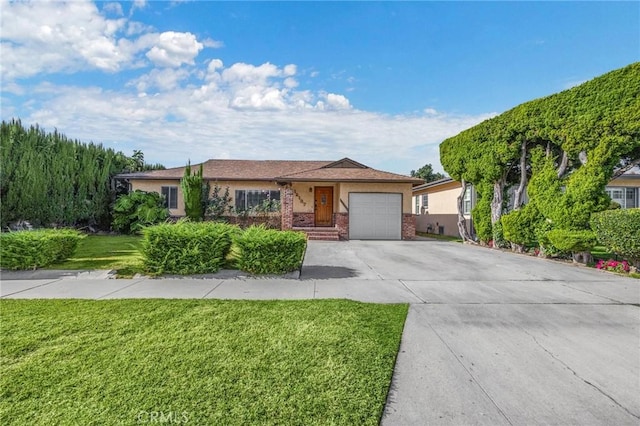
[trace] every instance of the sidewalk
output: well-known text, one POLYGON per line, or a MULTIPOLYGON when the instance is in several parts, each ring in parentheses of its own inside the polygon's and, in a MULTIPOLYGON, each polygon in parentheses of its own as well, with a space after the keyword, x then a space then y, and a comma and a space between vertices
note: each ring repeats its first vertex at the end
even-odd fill
POLYGON ((277 278, 248 278, 214 279, 176 278, 152 279, 147 278, 131 279, 98 279, 67 276, 53 279, 7 280, 3 278, 0 284, 0 297, 11 299, 16 298, 37 299, 60 298, 103 299, 134 298, 162 298, 175 299, 204 298, 261 300, 280 299, 316 299, 343 298, 366 302, 385 303, 421 303, 420 299, 411 293, 400 281, 345 279, 314 279, 304 280, 277 278))

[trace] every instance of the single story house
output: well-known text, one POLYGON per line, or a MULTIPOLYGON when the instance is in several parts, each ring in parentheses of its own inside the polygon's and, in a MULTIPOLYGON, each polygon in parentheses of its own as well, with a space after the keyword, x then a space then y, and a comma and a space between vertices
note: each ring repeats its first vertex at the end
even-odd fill
MULTIPOLYGON (((462 191, 461 183, 450 178, 445 178, 440 180, 419 185, 413 187, 412 211, 416 216, 416 231, 432 233, 459 237, 457 225, 457 198, 462 191)), ((612 200, 617 203, 623 208, 640 208, 640 167, 635 167, 617 178, 610 181, 605 190, 612 200)), ((468 185, 463 204, 463 210, 471 235, 474 235, 473 223, 471 219, 471 209, 475 206, 477 198, 473 185, 468 185)))
MULTIPOLYGON (((330 230, 343 239, 410 239, 415 237, 415 217, 412 213, 412 186, 425 182, 419 179, 374 169, 347 158, 336 161, 232 160, 211 159, 203 163, 203 179, 208 181, 212 189, 216 185, 223 189, 229 188, 232 206, 239 210, 249 209, 267 200, 279 200, 281 207, 281 229, 301 229, 309 232, 330 230)), ((165 170, 120 174, 116 178, 128 182, 130 190, 154 191, 164 195, 171 215, 175 217, 184 216, 184 204, 180 181, 184 174, 185 166, 165 170)), ((198 170, 200 164, 192 165, 192 170, 198 170)))

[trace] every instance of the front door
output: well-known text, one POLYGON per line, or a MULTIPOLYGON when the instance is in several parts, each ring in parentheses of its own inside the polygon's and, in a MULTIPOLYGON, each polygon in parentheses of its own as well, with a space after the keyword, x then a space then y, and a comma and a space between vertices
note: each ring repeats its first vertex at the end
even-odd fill
POLYGON ((333 187, 315 187, 315 226, 332 226, 333 208, 333 187))

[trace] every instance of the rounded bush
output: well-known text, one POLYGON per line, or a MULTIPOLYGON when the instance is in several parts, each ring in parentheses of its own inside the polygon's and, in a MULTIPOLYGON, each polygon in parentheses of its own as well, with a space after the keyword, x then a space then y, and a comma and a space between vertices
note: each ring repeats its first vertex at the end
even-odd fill
POLYGON ((579 231, 560 229, 555 229, 547 233, 548 238, 554 246, 563 251, 572 252, 584 252, 589 251, 598 243, 595 235, 592 231, 586 230, 577 230, 579 231))
POLYGON ((263 226, 252 226, 236 236, 234 242, 238 252, 238 265, 241 270, 255 274, 280 274, 294 271, 301 266, 306 248, 306 235, 300 232, 292 231, 283 231, 268 229, 263 226))
POLYGON ((207 222, 192 223, 188 222, 181 222, 174 224, 162 224, 148 227, 143 230, 144 238, 142 252, 145 269, 149 272, 155 274, 167 273, 184 275, 195 274, 214 273, 221 269, 230 250, 233 233, 238 232, 237 227, 223 223, 207 222))
POLYGON ((592 214, 590 224, 599 242, 605 246, 608 250, 630 259, 636 263, 640 262, 640 209, 636 208, 632 209, 624 209, 608 210, 592 214))
POLYGON ((80 240, 85 236, 74 230, 65 229, 57 230, 48 230, 23 231, 0 234, 0 267, 4 269, 17 270, 35 269, 41 267, 47 266, 53 263, 62 261, 72 256, 80 240))

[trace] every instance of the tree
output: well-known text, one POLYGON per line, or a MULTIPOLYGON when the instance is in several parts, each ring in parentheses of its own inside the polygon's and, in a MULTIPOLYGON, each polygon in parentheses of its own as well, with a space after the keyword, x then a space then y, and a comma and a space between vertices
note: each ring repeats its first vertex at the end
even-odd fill
POLYGON ((442 179, 446 176, 438 172, 434 172, 431 164, 427 164, 417 170, 413 170, 412 169, 410 173, 411 177, 415 177, 423 179, 427 182, 431 182, 442 179))
POLYGON ((128 170, 129 159, 123 154, 92 143, 87 144, 68 139, 56 131, 47 133, 36 125, 26 129, 18 119, 7 122, 3 121, 0 128, 0 215, 2 227, 19 220, 27 220, 37 226, 95 226, 108 229, 111 222, 111 205, 115 198, 115 193, 110 184, 114 175, 128 170))
POLYGON ((181 181, 181 187, 183 192, 185 208, 185 213, 188 218, 195 221, 201 221, 204 216, 203 201, 202 203, 203 193, 203 166, 201 163, 198 171, 191 174, 190 160, 185 169, 184 175, 181 181))
MULTIPOLYGON (((530 223, 547 233, 553 228, 564 230, 566 235, 587 229, 590 214, 606 209, 610 202, 603 189, 611 178, 640 162, 640 63, 635 63, 621 69, 613 71, 574 88, 550 96, 525 103, 443 141, 440 146, 441 160, 445 170, 454 179, 474 184, 483 208, 476 208, 472 213, 480 239, 497 238, 506 203, 503 196, 504 190, 514 186, 514 209, 522 207, 525 191, 529 197, 529 202, 540 216, 532 215, 530 223), (490 197, 490 209, 485 208, 490 197), (489 234, 486 224, 492 229, 489 234)), ((513 243, 522 245, 522 230, 515 232, 521 218, 516 215, 509 219, 507 235, 518 235, 513 243)))

